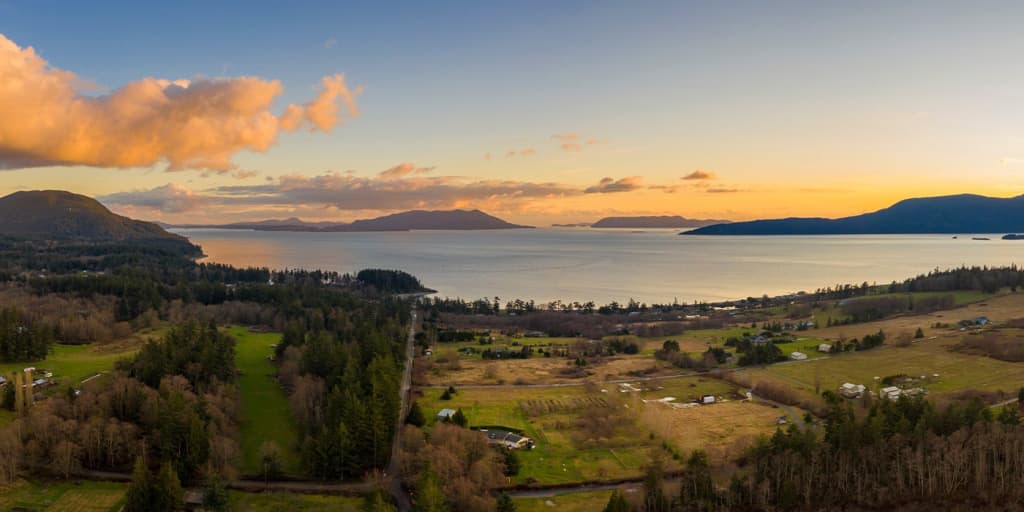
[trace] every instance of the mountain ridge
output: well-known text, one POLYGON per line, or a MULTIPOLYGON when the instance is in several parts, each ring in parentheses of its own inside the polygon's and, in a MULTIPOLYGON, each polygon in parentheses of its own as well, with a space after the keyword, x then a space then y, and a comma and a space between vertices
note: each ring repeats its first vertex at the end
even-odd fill
POLYGON ((476 209, 470 210, 457 209, 453 210, 410 210, 368 219, 359 219, 350 223, 326 221, 313 223, 294 218, 279 220, 272 219, 260 221, 244 222, 225 224, 168 224, 169 227, 184 228, 247 229, 266 231, 337 232, 409 231, 414 230, 488 230, 511 229, 531 229, 531 226, 513 224, 476 209))
POLYGON ((1024 231, 1024 196, 1005 198, 990 197, 974 194, 958 194, 954 195, 905 199, 877 211, 833 219, 818 217, 793 217, 777 219, 768 219, 712 225, 680 233, 680 235, 828 235, 851 234, 934 234, 991 233, 1024 231))

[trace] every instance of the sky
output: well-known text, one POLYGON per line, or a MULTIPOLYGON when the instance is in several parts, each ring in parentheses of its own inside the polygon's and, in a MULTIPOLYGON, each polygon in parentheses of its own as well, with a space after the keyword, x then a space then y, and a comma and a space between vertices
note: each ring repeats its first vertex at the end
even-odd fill
POLYGON ((0 0, 0 194, 29 189, 64 189, 97 197, 113 210, 133 217, 172 222, 213 222, 286 217, 345 221, 409 209, 477 208, 515 222, 542 225, 593 221, 607 215, 669 215, 730 220, 790 216, 840 216, 881 209, 903 198, 960 193, 1018 196, 1024 183, 1024 30, 1024 4, 1017 2, 690 2, 678 1, 370 2, 76 2, 0 0))

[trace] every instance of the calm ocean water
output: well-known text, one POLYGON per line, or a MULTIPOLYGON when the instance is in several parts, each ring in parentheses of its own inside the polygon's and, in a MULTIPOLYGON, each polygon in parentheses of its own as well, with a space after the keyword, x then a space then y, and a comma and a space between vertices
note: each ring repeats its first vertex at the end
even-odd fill
POLYGON ((999 235, 960 235, 958 240, 946 235, 712 237, 678 236, 675 230, 622 231, 618 230, 554 229, 491 231, 429 231, 386 233, 306 233, 200 229, 177 229, 203 248, 211 261, 243 266, 266 266, 274 268, 319 268, 351 273, 367 267, 401 269, 414 274, 441 295, 471 299, 490 297, 533 299, 542 302, 555 299, 599 302, 635 300, 647 302, 718 300, 786 293, 845 283, 887 283, 934 269, 968 265, 1005 265, 1024 262, 1024 241, 1002 241, 999 235), (989 241, 970 240, 972 236, 989 236, 989 241))

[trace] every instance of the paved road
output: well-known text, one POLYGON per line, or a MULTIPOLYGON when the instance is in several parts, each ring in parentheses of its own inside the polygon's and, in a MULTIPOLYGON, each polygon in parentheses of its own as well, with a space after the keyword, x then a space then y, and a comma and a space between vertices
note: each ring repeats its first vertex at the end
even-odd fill
POLYGON ((562 488, 512 491, 506 493, 513 498, 549 498, 569 494, 613 490, 619 489, 625 492, 638 492, 643 488, 639 483, 643 480, 639 478, 634 481, 630 482, 614 484, 592 485, 585 485, 562 488))
POLYGON ((395 434, 392 444, 392 454, 386 474, 390 479, 389 490, 397 506, 399 512, 409 512, 411 508, 410 498, 401 484, 399 459, 400 445, 400 437, 405 418, 408 411, 411 386, 411 375, 415 350, 415 329, 417 314, 414 305, 413 307, 406 349, 406 359, 400 389, 401 397, 399 413, 395 430, 395 434))

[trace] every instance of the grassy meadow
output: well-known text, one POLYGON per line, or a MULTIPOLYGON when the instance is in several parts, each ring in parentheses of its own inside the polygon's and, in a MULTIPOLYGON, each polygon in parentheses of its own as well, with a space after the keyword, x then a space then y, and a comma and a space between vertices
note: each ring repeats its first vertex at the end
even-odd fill
POLYGON ((49 512, 115 512, 121 509, 128 486, 121 483, 88 481, 32 482, 21 480, 0 487, 0 510, 33 510, 49 512))
POLYGON ((518 512, 546 512, 554 510, 561 512, 587 512, 601 510, 606 506, 613 491, 592 491, 590 492, 570 493, 544 498, 517 498, 513 500, 518 512), (548 504, 553 502, 554 506, 548 504))
POLYGON ((990 391, 1002 390, 1012 394, 1024 384, 1024 365, 951 350, 959 341, 959 336, 920 340, 907 347, 890 346, 856 353, 848 353, 798 364, 774 365, 759 371, 782 378, 792 385, 813 392, 815 379, 820 380, 822 390, 833 389, 845 382, 863 384, 871 388, 876 385, 875 377, 903 374, 915 377, 927 376, 920 385, 934 394, 942 394, 967 389, 990 391))
POLYGON ((360 498, 337 496, 302 494, 274 492, 250 493, 234 491, 229 491, 231 510, 250 512, 348 512, 357 512, 362 510, 364 500, 360 498))
POLYGON ((656 443, 643 435, 637 425, 625 426, 616 438, 596 443, 584 439, 580 423, 585 413, 586 400, 604 398, 580 387, 546 387, 542 388, 498 389, 469 389, 458 391, 451 401, 440 400, 441 390, 425 389, 417 400, 430 423, 434 422, 437 412, 443 408, 462 409, 471 426, 502 426, 520 430, 537 442, 536 449, 519 451, 522 470, 513 483, 524 483, 530 479, 543 483, 561 483, 610 478, 619 478, 639 475, 644 464, 648 462, 651 449, 657 449, 656 443), (528 416, 519 401, 527 401, 542 409, 528 416))
POLYGON ((272 441, 280 448, 282 457, 282 471, 288 475, 298 475, 300 471, 299 458, 297 452, 297 431, 290 412, 285 393, 276 380, 276 368, 266 357, 274 352, 271 346, 279 342, 281 333, 254 333, 242 326, 234 326, 229 331, 236 340, 236 364, 240 372, 238 383, 241 397, 241 449, 243 457, 241 468, 243 474, 259 474, 261 470, 261 458, 260 447, 264 441, 272 441))

